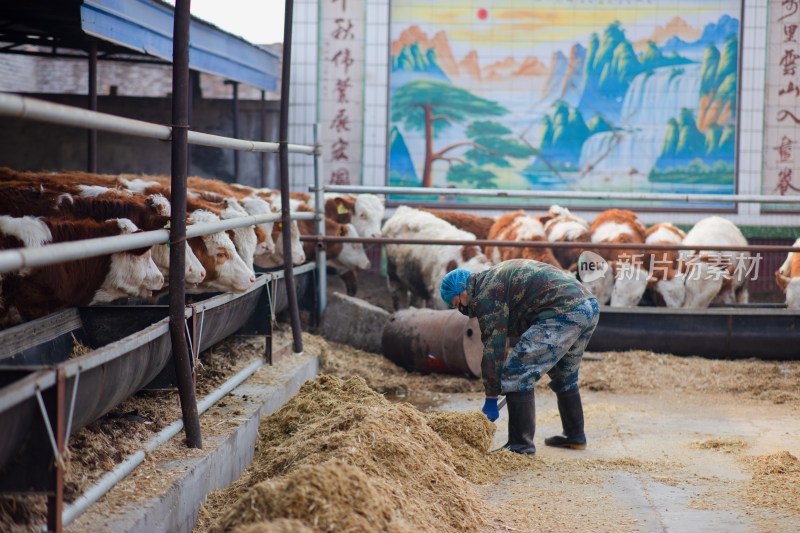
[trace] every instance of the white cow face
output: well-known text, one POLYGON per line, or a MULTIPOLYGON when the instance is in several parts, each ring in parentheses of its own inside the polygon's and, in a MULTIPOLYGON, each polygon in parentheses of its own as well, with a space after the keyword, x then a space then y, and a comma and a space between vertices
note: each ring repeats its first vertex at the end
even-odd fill
MULTIPOLYGON (((339 264, 348 270, 353 269, 367 270, 370 266, 370 262, 364 251, 363 245, 359 243, 343 242, 341 251, 336 259, 339 264)), ((340 232, 341 236, 352 237, 358 237, 359 235, 353 224, 345 224, 340 232)))
POLYGON ((686 296, 685 277, 677 273, 672 279, 662 279, 657 281, 653 289, 657 293, 662 297, 667 307, 682 307, 686 296))
POLYGON ((589 281, 580 280, 581 282, 594 296, 600 305, 604 305, 608 304, 612 296, 613 288, 615 284, 614 273, 614 269, 609 266, 603 272, 603 276, 595 280, 589 281))
MULTIPOLYGON (((250 265, 250 269, 252 272, 253 259, 257 246, 257 237, 252 226, 246 226, 230 230, 229 233, 233 242, 237 252, 246 265, 250 265)), ((225 198, 226 207, 221 213, 221 218, 224 220, 236 218, 248 215, 246 211, 242 208, 234 198, 225 198)))
MULTIPOLYGON (((202 236, 203 246, 202 254, 207 255, 205 259, 213 268, 216 274, 216 278, 205 281, 196 289, 190 292, 203 292, 211 290, 243 292, 249 289, 255 281, 255 275, 250 265, 246 264, 238 254, 232 241, 225 232, 218 232, 202 236)), ((198 223, 218 221, 219 217, 207 211, 197 210, 190 215, 189 220, 193 223, 198 223)))
POLYGON ((703 308, 708 307, 720 291, 724 283, 731 279, 730 275, 727 270, 701 261, 690 265, 688 271, 685 276, 685 299, 682 307, 697 308, 703 308))
POLYGON ((372 194, 360 194, 356 199, 354 207, 354 213, 352 219, 352 223, 355 227, 359 235, 365 237, 381 237, 381 223, 385 210, 383 202, 376 196, 372 194))
POLYGON ((151 297, 153 292, 161 289, 164 284, 164 277, 152 259, 150 250, 142 254, 136 255, 129 252, 120 252, 111 255, 111 262, 109 271, 101 286, 92 299, 91 304, 110 302, 120 298, 132 297, 147 298, 151 297))
POLYGON ((620 307, 637 306, 649 282, 656 281, 642 267, 625 262, 615 264, 616 275, 613 286, 611 296, 610 305, 614 307, 620 307))
MULTIPOLYGON (((270 204, 264 200, 258 197, 249 197, 242 200, 241 204, 245 211, 250 215, 271 214, 273 212, 270 204)), ((274 222, 264 223, 258 225, 266 232, 266 238, 264 242, 258 243, 254 256, 265 255, 272 255, 275 251, 275 243, 272 237, 274 222)))

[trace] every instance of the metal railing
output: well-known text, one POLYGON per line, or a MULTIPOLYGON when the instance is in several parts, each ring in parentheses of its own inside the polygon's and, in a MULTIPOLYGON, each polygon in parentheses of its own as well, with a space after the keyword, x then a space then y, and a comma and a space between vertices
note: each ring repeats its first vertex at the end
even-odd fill
MULTIPOLYGON (((40 247, 11 249, 0 251, 0 274, 26 267, 30 268, 50 265, 68 261, 88 258, 167 243, 169 242, 169 230, 164 229, 131 234, 49 244, 40 247)), ((191 238, 257 224, 280 221, 282 216, 278 214, 262 214, 197 224, 187 226, 186 237, 191 238)), ((292 220, 314 220, 316 213, 295 213, 292 220)))
POLYGON ((529 190, 468 189, 411 187, 386 187, 326 185, 323 191, 349 194, 368 193, 391 195, 488 197, 495 198, 565 199, 584 200, 607 200, 654 201, 692 203, 755 203, 800 204, 800 197, 765 195, 713 194, 643 193, 529 190))
MULTIPOLYGON (((288 224, 293 220, 316 219, 319 230, 324 233, 324 210, 318 209, 316 213, 291 213, 288 206, 287 154, 292 153, 314 156, 316 172, 322 147, 317 143, 312 146, 289 144, 286 140, 286 125, 288 110, 288 86, 282 93, 279 143, 236 139, 189 131, 188 120, 188 36, 189 2, 180 0, 176 3, 173 39, 173 71, 172 126, 165 126, 49 102, 19 95, 0 92, 0 116, 96 130, 168 141, 172 142, 172 217, 170 231, 166 229, 104 238, 51 244, 36 248, 22 248, 0 252, 0 274, 26 267, 36 267, 172 242, 170 253, 170 313, 169 328, 181 402, 183 426, 189 447, 202 447, 198 407, 195 397, 184 333, 185 308, 184 267, 185 238, 252 225, 278 221, 288 224), (280 157, 282 214, 256 215, 186 226, 187 144, 254 152, 277 152, 280 157)), ((53 451, 58 460, 55 475, 55 494, 48 503, 48 529, 61 532, 65 519, 71 521, 86 508, 70 508, 69 513, 63 513, 64 464, 61 459, 69 436, 59 424, 53 451)), ((296 294, 291 293, 294 284, 288 232, 284 232, 285 256, 284 266, 289 303, 291 309, 295 351, 302 351, 296 294)), ((285 56, 283 80, 287 83, 289 57, 285 56)), ((59 400, 58 420, 64 419, 63 402, 59 400)), ((63 370, 59 382, 59 394, 63 395, 63 370)), ((319 187, 319 175, 315 172, 315 185, 319 187)), ((52 382, 57 382, 53 369, 52 382)), ((51 376, 42 376, 50 383, 51 376)))

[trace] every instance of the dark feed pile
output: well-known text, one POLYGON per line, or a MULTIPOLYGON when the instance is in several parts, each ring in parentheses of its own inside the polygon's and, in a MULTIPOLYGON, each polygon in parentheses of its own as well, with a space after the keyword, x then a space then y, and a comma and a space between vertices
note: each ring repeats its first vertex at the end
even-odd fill
POLYGON ((457 532, 476 531, 486 523, 486 512, 469 479, 484 477, 490 468, 491 456, 506 457, 510 452, 486 455, 496 428, 480 413, 455 413, 443 412, 424 415, 411 405, 392 403, 370 389, 361 377, 344 380, 326 375, 305 383, 299 393, 278 411, 262 420, 253 463, 230 488, 211 494, 196 526, 198 531, 251 531, 250 525, 281 519, 297 519, 316 531, 357 532, 377 531, 398 532, 410 531, 457 532))

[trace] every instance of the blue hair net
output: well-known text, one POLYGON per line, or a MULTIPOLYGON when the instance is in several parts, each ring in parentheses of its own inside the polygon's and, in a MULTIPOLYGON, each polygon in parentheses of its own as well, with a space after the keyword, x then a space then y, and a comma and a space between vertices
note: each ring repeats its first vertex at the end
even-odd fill
POLYGON ((467 281, 472 272, 466 269, 460 268, 451 271, 445 275, 441 283, 440 290, 441 296, 447 305, 449 306, 452 301, 455 297, 466 289, 467 281))

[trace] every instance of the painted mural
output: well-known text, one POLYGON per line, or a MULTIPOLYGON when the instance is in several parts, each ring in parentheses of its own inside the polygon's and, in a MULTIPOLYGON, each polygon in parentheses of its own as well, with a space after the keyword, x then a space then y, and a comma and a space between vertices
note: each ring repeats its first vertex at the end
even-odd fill
POLYGON ((390 114, 388 184, 394 186, 647 192, 733 193, 735 189, 735 154, 740 1, 674 0, 496 1, 492 2, 392 0, 391 9, 390 114))

